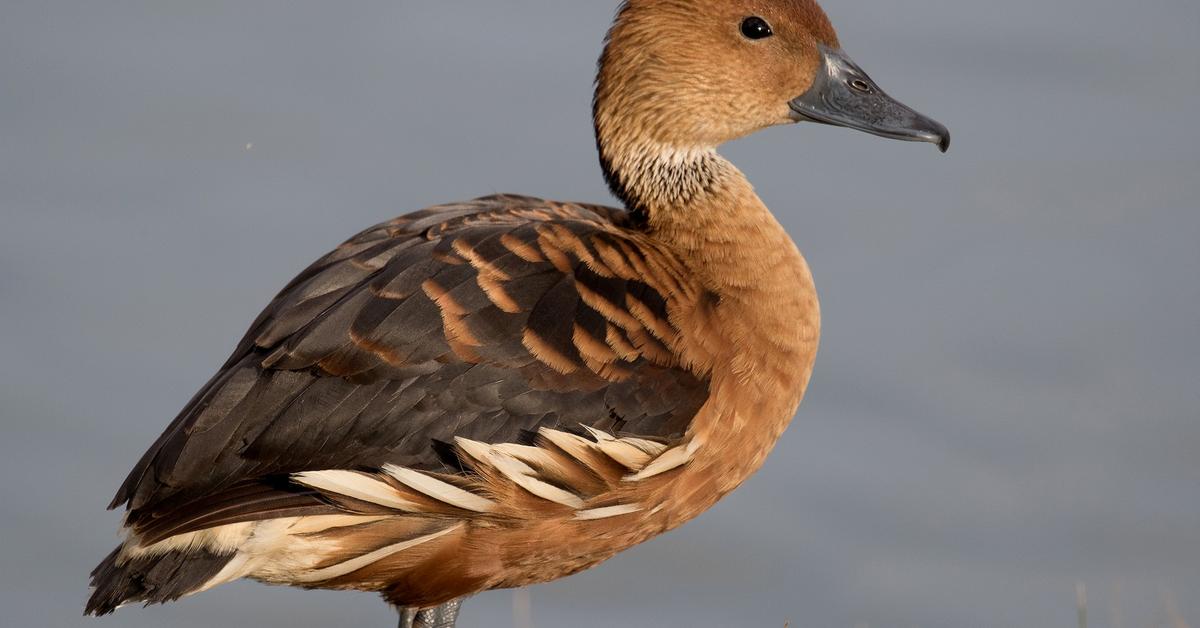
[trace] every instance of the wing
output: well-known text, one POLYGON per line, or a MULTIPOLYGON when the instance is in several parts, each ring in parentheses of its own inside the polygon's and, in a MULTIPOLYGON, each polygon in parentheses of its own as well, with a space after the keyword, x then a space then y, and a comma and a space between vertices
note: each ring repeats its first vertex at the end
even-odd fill
POLYGON ((268 305, 226 363, 143 456, 116 495, 111 507, 128 506, 127 524, 138 531, 157 530, 156 537, 233 521, 302 514, 327 507, 314 492, 289 481, 291 474, 320 469, 377 470, 387 465, 448 474, 463 473, 449 444, 457 438, 482 443, 522 443, 543 427, 579 432, 584 427, 668 443, 680 437, 708 395, 707 374, 688 371, 679 356, 679 314, 707 297, 674 258, 626 227, 621 210, 510 196, 496 196, 420 211, 365 230, 306 269, 268 305))

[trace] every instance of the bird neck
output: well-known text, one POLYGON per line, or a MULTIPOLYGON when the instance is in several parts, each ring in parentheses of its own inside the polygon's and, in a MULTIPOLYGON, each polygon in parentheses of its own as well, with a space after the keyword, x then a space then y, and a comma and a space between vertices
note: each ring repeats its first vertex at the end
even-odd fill
POLYGON ((618 193, 638 219, 642 231, 680 259, 689 272, 717 297, 714 315, 721 319, 716 327, 729 336, 723 346, 737 354, 727 359, 744 359, 750 356, 774 356, 770 364, 746 364, 743 372, 761 373, 763 384, 798 378, 799 385, 784 386, 789 390, 802 390, 810 369, 820 325, 819 307, 810 271, 799 250, 738 169, 711 149, 695 148, 686 150, 645 144, 604 144, 611 152, 603 153, 611 178, 621 186, 618 193), (612 152, 614 146, 629 148, 612 152))
POLYGON ((623 201, 640 228, 669 247, 706 280, 709 288, 725 298, 737 295, 790 294, 806 283, 808 270, 796 246, 753 189, 746 177, 712 147, 668 145, 651 141, 622 141, 601 136, 598 141, 606 177, 615 194, 623 201))

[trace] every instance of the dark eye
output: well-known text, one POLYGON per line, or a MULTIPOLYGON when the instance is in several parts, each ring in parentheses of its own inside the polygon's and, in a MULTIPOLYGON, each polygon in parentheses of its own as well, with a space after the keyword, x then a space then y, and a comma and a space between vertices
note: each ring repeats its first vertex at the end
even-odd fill
POLYGON ((762 18, 756 16, 752 16, 744 19, 741 24, 741 33, 747 38, 753 40, 763 39, 771 36, 773 32, 769 24, 762 18))
POLYGON ((849 81, 849 86, 855 90, 864 93, 870 93, 872 89, 869 83, 862 79, 855 78, 849 81))

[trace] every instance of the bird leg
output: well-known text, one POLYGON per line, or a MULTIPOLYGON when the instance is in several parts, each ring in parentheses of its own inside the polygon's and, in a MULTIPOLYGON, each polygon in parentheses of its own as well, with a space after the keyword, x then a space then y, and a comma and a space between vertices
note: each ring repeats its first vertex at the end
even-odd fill
POLYGON ((400 608, 400 619, 399 628, 454 628, 462 602, 461 598, 444 603, 439 606, 423 609, 411 607, 400 608))

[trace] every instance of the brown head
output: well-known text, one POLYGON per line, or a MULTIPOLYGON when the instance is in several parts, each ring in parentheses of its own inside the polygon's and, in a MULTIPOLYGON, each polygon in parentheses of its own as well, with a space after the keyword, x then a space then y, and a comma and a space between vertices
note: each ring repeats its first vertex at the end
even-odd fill
POLYGON ((804 121, 841 125, 897 139, 935 142, 945 150, 950 138, 945 128, 891 99, 841 51, 838 37, 824 12, 814 0, 627 0, 619 11, 600 62, 594 106, 597 141, 610 186, 633 209, 645 204, 686 203, 725 163, 712 151, 721 144, 769 126, 804 121), (674 190, 648 190, 649 180, 677 179, 681 182, 674 190))

